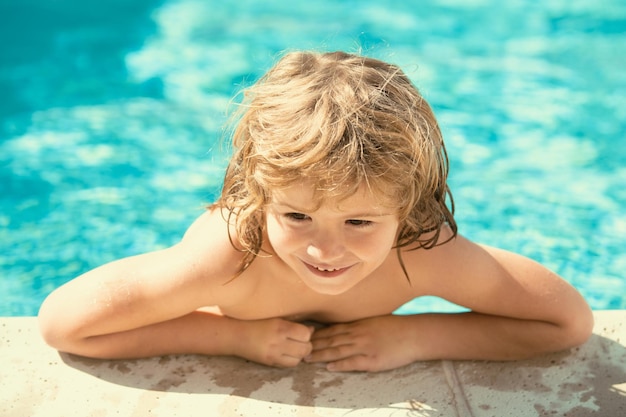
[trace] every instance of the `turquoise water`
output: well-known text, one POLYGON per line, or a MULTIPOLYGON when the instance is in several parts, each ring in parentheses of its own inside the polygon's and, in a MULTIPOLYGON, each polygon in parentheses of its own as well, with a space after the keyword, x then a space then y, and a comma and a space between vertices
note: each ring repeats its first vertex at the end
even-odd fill
MULTIPOLYGON (((626 99, 626 4, 620 0, 572 1, 330 1, 302 2, 264 1, 110 1, 105 2, 0 0, 0 316, 34 315, 46 294, 72 277, 109 260, 171 245, 218 192, 226 155, 218 144, 229 100, 240 87, 256 80, 284 50, 303 49, 360 51, 401 65, 436 109, 451 155, 451 180, 461 232, 471 238, 525 254, 556 270, 584 293, 594 309, 626 308, 626 99)), ((406 307, 412 311, 450 308, 444 303, 430 299, 406 307)))

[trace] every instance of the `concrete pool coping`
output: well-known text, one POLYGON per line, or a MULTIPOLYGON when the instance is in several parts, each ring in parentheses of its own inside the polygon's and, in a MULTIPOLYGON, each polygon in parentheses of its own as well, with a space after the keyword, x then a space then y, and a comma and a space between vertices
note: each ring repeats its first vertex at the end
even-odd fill
POLYGON ((5 417, 136 416, 344 416, 411 416, 415 417, 456 416, 462 417, 505 416, 626 416, 626 310, 594 312, 596 320, 594 334, 586 344, 576 349, 531 360, 512 362, 448 361, 418 362, 393 371, 378 373, 330 373, 319 366, 303 364, 294 369, 274 369, 230 357, 206 357, 194 355, 181 355, 135 360, 102 361, 82 358, 57 352, 45 345, 38 333, 36 317, 0 317, 0 415, 5 417))

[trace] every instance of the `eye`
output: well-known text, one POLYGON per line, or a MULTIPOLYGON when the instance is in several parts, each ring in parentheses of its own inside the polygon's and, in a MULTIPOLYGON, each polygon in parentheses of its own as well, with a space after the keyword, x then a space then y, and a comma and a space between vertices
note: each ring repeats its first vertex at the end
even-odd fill
POLYGON ((352 226, 359 227, 365 227, 369 226, 373 224, 373 222, 366 220, 351 219, 346 221, 347 224, 352 226))
POLYGON ((302 213, 297 213, 293 212, 295 213, 287 213, 282 216, 286 217, 289 221, 290 220, 297 222, 304 221, 310 219, 309 216, 306 215, 302 213))

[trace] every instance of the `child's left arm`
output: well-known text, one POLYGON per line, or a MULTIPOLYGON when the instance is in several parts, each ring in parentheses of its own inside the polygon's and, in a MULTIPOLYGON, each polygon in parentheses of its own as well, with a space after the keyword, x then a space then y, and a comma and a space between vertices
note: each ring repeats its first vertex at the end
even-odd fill
POLYGON ((418 360, 453 359, 515 360, 566 349, 584 343, 591 334, 593 319, 590 308, 579 293, 564 280, 532 260, 503 250, 478 245, 459 236, 453 241, 422 253, 409 261, 415 265, 408 270, 419 270, 420 288, 425 281, 428 293, 469 308, 472 312, 453 314, 420 314, 404 316, 389 315, 369 318, 352 323, 336 325, 318 331, 312 336, 313 352, 307 360, 311 362, 327 362, 329 369, 338 371, 361 370, 376 371, 395 368, 418 360))

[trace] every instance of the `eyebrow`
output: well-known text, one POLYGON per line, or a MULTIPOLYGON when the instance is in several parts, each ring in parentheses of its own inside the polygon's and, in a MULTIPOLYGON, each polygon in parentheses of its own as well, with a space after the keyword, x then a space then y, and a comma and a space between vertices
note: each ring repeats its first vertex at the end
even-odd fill
MULTIPOLYGON (((362 212, 360 213, 350 213, 345 217, 352 218, 358 218, 377 217, 381 217, 393 215, 394 213, 388 212, 380 213, 376 213, 362 212)), ((276 201, 273 205, 285 207, 298 213, 305 213, 317 210, 309 210, 295 207, 288 203, 276 201)))

